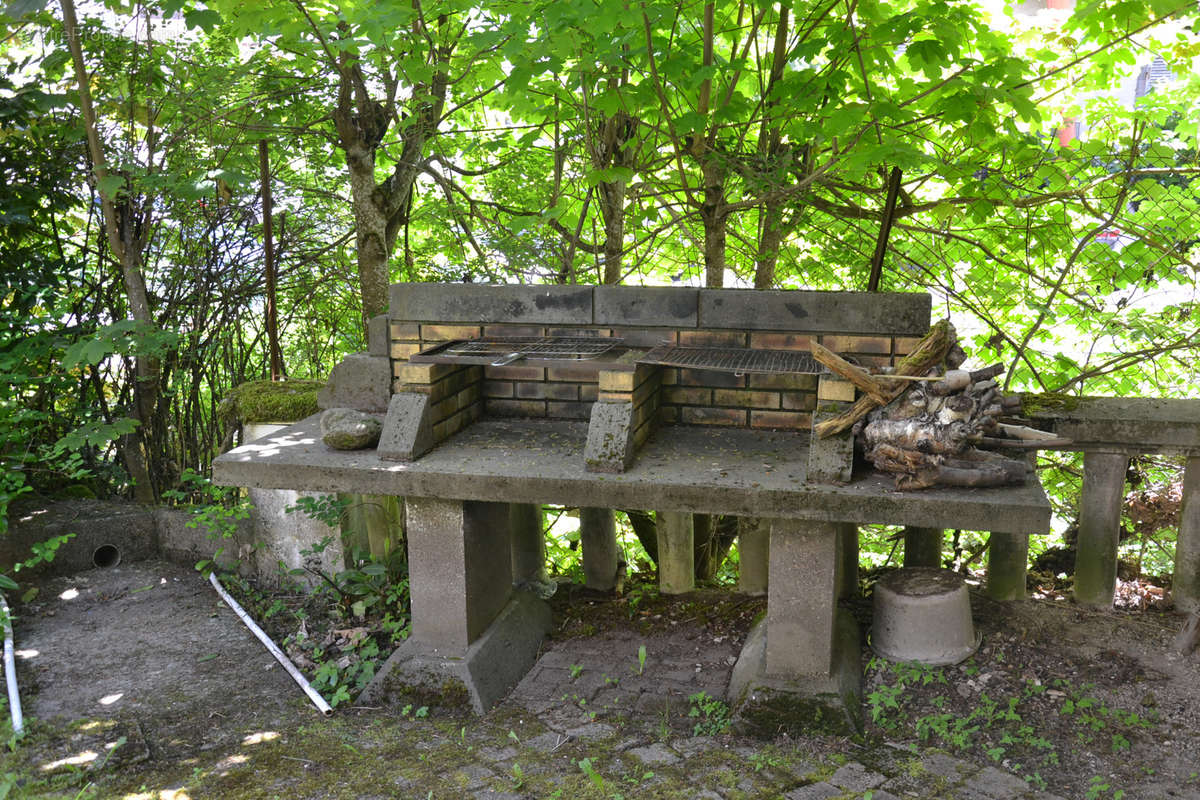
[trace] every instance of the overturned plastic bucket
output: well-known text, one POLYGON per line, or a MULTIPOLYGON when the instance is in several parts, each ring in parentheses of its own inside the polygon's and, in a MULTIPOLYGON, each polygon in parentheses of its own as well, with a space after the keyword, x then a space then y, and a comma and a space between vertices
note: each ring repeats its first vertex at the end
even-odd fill
POLYGON ((974 654, 982 638, 974 629, 967 589, 962 576, 950 570, 926 567, 912 567, 897 570, 881 579, 875 586, 871 646, 876 653, 892 661, 912 661, 934 666, 955 664, 974 654))

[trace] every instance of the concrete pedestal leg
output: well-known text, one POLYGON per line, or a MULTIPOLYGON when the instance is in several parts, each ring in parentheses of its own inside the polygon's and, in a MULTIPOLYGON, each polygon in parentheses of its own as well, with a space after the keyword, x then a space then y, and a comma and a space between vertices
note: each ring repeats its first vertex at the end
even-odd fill
POLYGON ((580 508, 580 538, 586 588, 602 591, 612 590, 616 584, 617 571, 620 553, 617 542, 614 514, 611 509, 601 508, 580 508))
POLYGON ((660 592, 664 594, 681 594, 694 590, 694 536, 692 515, 688 513, 659 511, 657 516, 658 560, 659 584, 660 592))
POLYGON ((848 598, 858 594, 859 549, 858 526, 850 523, 838 524, 840 541, 839 545, 840 561, 838 576, 837 594, 839 598, 848 598))
POLYGON ((739 517, 738 523, 739 573, 738 592, 750 595, 762 595, 767 593, 768 586, 769 543, 770 527, 769 521, 763 518, 739 517))
POLYGON ((825 728, 843 721, 845 730, 861 730, 861 663, 857 628, 851 615, 839 607, 837 592, 845 584, 846 550, 856 526, 838 523, 776 519, 771 521, 768 603, 766 618, 752 630, 731 675, 728 699, 743 714, 755 716, 757 707, 766 707, 773 718, 782 713, 801 724, 811 724, 825 728))
POLYGON ((412 637, 447 655, 460 656, 504 607, 511 593, 511 562, 508 504, 444 500, 431 498, 411 498, 408 502, 408 533, 412 626, 412 637))
POLYGON ((989 545, 986 590, 988 596, 995 600, 1009 602, 1026 599, 1026 580, 1028 553, 1028 536, 1021 534, 991 532, 989 545))
POLYGON ((1115 587, 1117 552, 1125 477, 1128 465, 1128 455, 1116 453, 1086 452, 1084 458, 1084 472, 1082 496, 1080 502, 1079 531, 1076 561, 1074 596, 1078 604, 1103 610, 1111 607, 1115 587))
POLYGON ((808 675, 827 676, 831 674, 838 578, 841 565, 842 526, 831 523, 791 520, 774 520, 770 540, 771 551, 767 619, 766 671, 768 675, 808 675))
POLYGON ((903 530, 904 540, 904 552, 903 567, 929 567, 940 568, 942 564, 942 549, 944 541, 944 530, 939 528, 932 528, 908 526, 903 530))
POLYGON ((512 592, 510 510, 507 503, 470 502, 427 498, 407 498, 406 507, 412 622, 412 637, 390 657, 362 696, 373 699, 388 691, 390 677, 396 675, 401 688, 418 684, 439 690, 449 677, 464 685, 476 713, 483 713, 505 695, 534 663, 542 638, 551 625, 549 610, 541 600, 527 592, 512 592))
POLYGON ((1200 609, 1200 456, 1188 458, 1184 477, 1182 503, 1178 533, 1172 595, 1178 611, 1190 613, 1200 609))
POLYGON ((510 507, 511 562, 513 584, 519 585, 531 582, 540 582, 547 580, 545 543, 543 535, 541 506, 536 504, 512 503, 510 507))

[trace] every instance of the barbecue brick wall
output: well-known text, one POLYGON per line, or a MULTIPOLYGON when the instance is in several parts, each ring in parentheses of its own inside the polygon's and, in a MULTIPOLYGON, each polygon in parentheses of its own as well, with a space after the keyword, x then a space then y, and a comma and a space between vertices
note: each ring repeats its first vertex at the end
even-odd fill
POLYGON ((635 403, 635 441, 640 445, 656 423, 732 426, 765 429, 808 430, 816 403, 817 376, 806 374, 746 374, 665 367, 599 373, 585 361, 578 367, 537 367, 519 363, 502 367, 464 368, 438 364, 451 370, 429 384, 414 381, 407 359, 413 354, 447 340, 494 336, 617 336, 628 346, 649 348, 659 344, 808 351, 812 339, 865 365, 887 366, 909 351, 929 326, 928 295, 785 292, 756 292, 665 287, 568 287, 401 284, 392 286, 392 308, 388 329, 394 391, 420 391, 439 394, 434 403, 435 439, 439 441, 481 416, 587 420, 595 400, 635 403), (622 374, 631 382, 627 389, 616 386, 622 374))

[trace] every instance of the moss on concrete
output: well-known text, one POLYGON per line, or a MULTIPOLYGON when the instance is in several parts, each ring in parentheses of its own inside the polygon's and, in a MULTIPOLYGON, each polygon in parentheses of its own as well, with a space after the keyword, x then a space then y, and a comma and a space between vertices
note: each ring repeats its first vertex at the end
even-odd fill
POLYGON ((1026 393, 1021 396, 1021 412, 1024 417, 1035 417, 1041 414, 1061 412, 1070 412, 1079 408, 1081 397, 1057 393, 1026 393))
POLYGON ((325 386, 324 382, 309 380, 297 380, 279 381, 262 380, 247 382, 233 388, 221 404, 220 413, 224 416, 246 423, 280 422, 289 423, 299 421, 318 412, 317 392, 325 386))

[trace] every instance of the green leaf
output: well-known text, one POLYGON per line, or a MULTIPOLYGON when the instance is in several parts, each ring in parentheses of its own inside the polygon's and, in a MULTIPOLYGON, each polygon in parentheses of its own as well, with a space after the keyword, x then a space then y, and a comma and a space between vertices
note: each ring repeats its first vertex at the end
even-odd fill
POLYGON ((184 16, 185 21, 189 29, 200 28, 206 33, 210 33, 215 27, 221 23, 222 19, 221 15, 217 12, 210 9, 195 9, 185 12, 184 16))
POLYGON ((4 15, 14 20, 18 20, 27 15, 36 13, 45 9, 48 4, 48 0, 12 0, 4 10, 4 15))
POLYGON ((69 52, 65 50, 56 50, 41 61, 41 70, 48 75, 56 75, 60 74, 62 70, 70 61, 71 57, 69 52))
POLYGON ((125 184, 125 178, 115 175, 110 175, 102 178, 97 181, 97 187, 101 194, 111 200, 116 200, 120 191, 124 190, 125 184))
POLYGON ((7 575, 0 573, 0 589, 10 590, 16 590, 19 588, 17 583, 7 576, 7 575))

